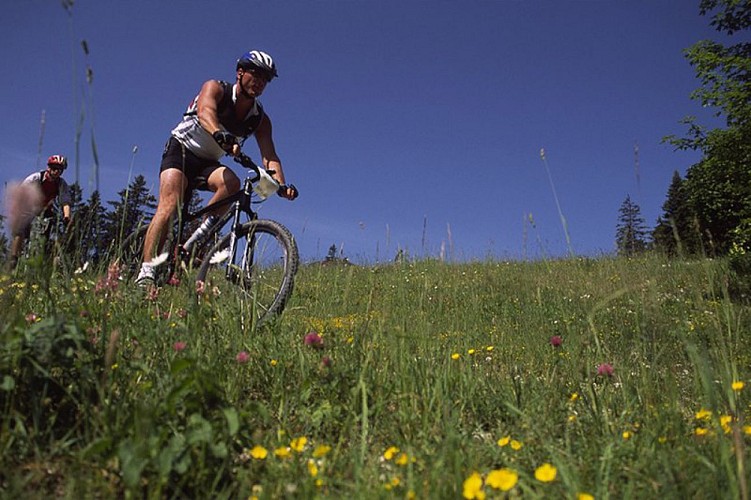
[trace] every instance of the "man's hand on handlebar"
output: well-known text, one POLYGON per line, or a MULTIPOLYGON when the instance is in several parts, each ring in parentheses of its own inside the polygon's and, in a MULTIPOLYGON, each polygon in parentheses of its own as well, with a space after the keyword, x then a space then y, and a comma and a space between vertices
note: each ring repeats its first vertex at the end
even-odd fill
POLYGON ((291 201, 297 198, 299 194, 298 189, 292 184, 282 184, 277 191, 277 194, 281 197, 285 198, 291 201))
POLYGON ((240 152, 240 148, 237 142, 237 138, 232 134, 226 131, 218 130, 212 134, 212 136, 219 146, 228 154, 233 156, 237 156, 240 152))

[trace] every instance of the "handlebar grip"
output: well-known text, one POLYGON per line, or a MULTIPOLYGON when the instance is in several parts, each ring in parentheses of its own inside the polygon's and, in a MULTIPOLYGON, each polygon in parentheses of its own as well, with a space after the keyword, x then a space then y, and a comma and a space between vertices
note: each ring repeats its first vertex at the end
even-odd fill
POLYGON ((287 189, 291 189, 293 192, 293 196, 289 199, 292 200, 296 199, 299 195, 299 191, 294 184, 284 184, 279 186, 277 193, 280 196, 284 196, 284 193, 286 193, 287 189))

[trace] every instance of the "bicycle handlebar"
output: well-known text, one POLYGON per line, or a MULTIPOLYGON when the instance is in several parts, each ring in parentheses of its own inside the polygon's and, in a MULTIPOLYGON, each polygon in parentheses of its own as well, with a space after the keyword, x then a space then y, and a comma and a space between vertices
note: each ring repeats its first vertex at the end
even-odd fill
POLYGON ((248 156, 245 153, 241 152, 236 156, 233 157, 234 161, 240 164, 244 167, 254 171, 257 173, 260 167, 248 156))
MULTIPOLYGON (((234 161, 246 168, 253 171, 257 176, 251 181, 257 184, 264 176, 261 172, 262 167, 258 166, 249 156, 242 152, 239 153, 239 154, 233 157, 234 161)), ((271 179, 278 185, 277 192, 279 195, 289 187, 293 189, 295 193, 295 199, 299 194, 299 190, 292 184, 279 184, 275 179, 271 179)), ((262 169, 270 176, 276 172, 272 170, 262 169)))

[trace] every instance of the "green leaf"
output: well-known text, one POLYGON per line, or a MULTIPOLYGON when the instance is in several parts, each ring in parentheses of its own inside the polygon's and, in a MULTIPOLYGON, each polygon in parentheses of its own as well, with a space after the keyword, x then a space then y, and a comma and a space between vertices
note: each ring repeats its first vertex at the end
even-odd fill
POLYGON ((210 443, 213 435, 213 430, 209 422, 204 417, 197 413, 193 413, 189 418, 189 428, 186 434, 187 443, 191 445, 198 443, 210 443))
POLYGON ((235 436, 239 429, 239 419, 237 411, 234 407, 227 407, 229 408, 224 408, 223 412, 228 424, 228 430, 229 436, 235 436))
POLYGON ((3 378, 2 384, 0 385, 0 389, 1 389, 5 391, 12 391, 15 387, 15 382, 14 378, 6 374, 3 378))
POLYGON ((118 454, 121 464, 121 470, 124 483, 130 488, 136 487, 139 483, 142 472, 146 464, 146 460, 138 454, 138 448, 130 441, 122 442, 118 449, 118 454))
POLYGON ((211 445, 211 450, 213 455, 218 458, 226 458, 228 454, 228 450, 226 444, 222 442, 211 445))
POLYGON ((171 375, 175 375, 189 368, 193 364, 191 360, 184 358, 179 358, 174 360, 171 366, 171 375))

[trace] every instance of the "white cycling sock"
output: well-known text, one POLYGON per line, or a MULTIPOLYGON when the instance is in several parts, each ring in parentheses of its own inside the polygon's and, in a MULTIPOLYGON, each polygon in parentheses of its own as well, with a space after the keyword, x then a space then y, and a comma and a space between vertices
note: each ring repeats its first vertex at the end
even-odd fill
POLYGON ((209 215, 200 225, 183 245, 183 250, 189 251, 194 244, 207 233, 209 229, 216 221, 217 217, 213 215, 209 215))

